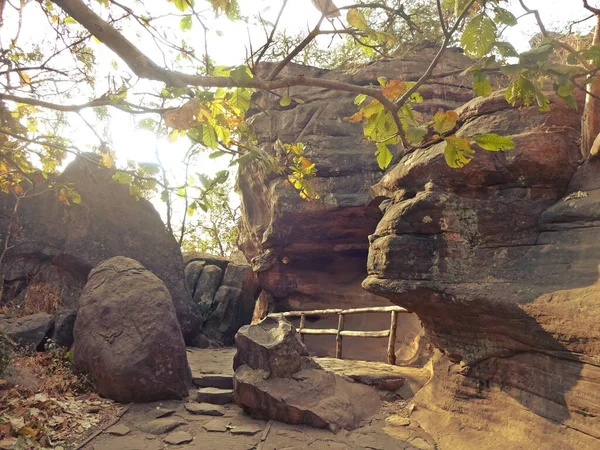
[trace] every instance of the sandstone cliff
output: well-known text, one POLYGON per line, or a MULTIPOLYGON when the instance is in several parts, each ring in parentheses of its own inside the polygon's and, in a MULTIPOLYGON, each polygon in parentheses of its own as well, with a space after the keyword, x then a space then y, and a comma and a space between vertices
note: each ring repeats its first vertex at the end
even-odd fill
MULTIPOLYGON (((369 188, 381 179, 382 173, 373 157, 374 147, 364 141, 361 127, 343 119, 355 113, 354 95, 303 87, 290 89, 290 97, 302 99, 304 103, 281 108, 278 97, 271 95, 255 95, 252 123, 262 149, 271 152, 277 139, 287 142, 303 142, 307 147, 307 156, 317 163, 317 177, 314 184, 321 196, 321 201, 304 202, 282 177, 264 173, 257 164, 250 164, 240 169, 239 184, 242 195, 242 221, 240 245, 248 260, 254 259, 261 287, 272 295, 275 310, 308 309, 389 305, 386 300, 366 292, 359 285, 365 277, 369 234, 373 233, 382 215, 378 202, 374 202, 369 188)), ((292 65, 287 68, 288 74, 306 74, 364 84, 377 83, 377 76, 414 80, 424 71, 436 50, 432 48, 424 48, 405 58, 373 64, 349 73, 340 73, 292 65)), ((449 109, 456 108, 472 98, 469 80, 456 77, 422 91, 424 101, 418 109, 425 114, 435 113, 439 108, 449 109)), ((385 345, 380 341, 348 338, 343 350, 348 357, 385 361, 385 345)), ((389 328, 389 315, 349 316, 345 328, 357 330, 376 330, 389 328)), ((415 315, 403 315, 398 330, 399 349, 407 349, 422 327, 415 315)), ((448 72, 467 67, 470 61, 456 50, 442 60, 441 70, 448 72)), ((308 349, 320 355, 332 355, 333 347, 331 338, 316 338, 310 335, 307 339, 308 349)), ((337 317, 310 325, 314 327, 336 328, 337 317)), ((411 358, 412 348, 398 354, 399 359, 411 358)))

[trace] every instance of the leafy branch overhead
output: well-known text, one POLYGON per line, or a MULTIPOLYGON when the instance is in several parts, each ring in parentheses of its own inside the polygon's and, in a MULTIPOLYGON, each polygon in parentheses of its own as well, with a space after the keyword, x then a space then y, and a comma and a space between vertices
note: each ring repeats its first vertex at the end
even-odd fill
MULTIPOLYGON (((599 99, 600 43, 593 41, 576 49, 560 35, 548 33, 537 12, 528 8, 525 0, 518 0, 522 10, 517 15, 505 0, 393 0, 359 1, 322 17, 302 36, 292 39, 279 24, 289 2, 283 2, 274 22, 246 16, 236 0, 164 0, 126 5, 110 0, 41 0, 26 5, 45 18, 46 37, 32 41, 26 37, 36 25, 23 12, 26 2, 7 2, 2 11, 3 23, 16 24, 2 29, 4 47, 0 51, 0 145, 0 189, 19 195, 32 184, 47 183, 71 155, 81 155, 90 150, 99 155, 87 161, 115 170, 115 180, 129 184, 131 194, 141 198, 158 192, 166 203, 195 190, 185 210, 204 209, 207 192, 225 178, 223 174, 208 182, 200 176, 188 176, 180 186, 169 183, 162 163, 123 162, 111 147, 110 130, 112 110, 131 114, 139 127, 174 141, 185 138, 191 144, 186 161, 205 151, 213 158, 228 158, 232 165, 254 163, 282 175, 303 199, 319 199, 316 178, 319 161, 310 160, 310 150, 300 142, 280 142, 274 150, 261 148, 247 117, 254 107, 253 94, 260 91, 276 96, 282 108, 302 107, 303 100, 290 94, 290 89, 297 86, 344 92, 354 95, 357 112, 346 119, 362 126, 365 139, 372 144, 376 162, 383 171, 396 159, 430 145, 442 144, 447 165, 459 169, 476 157, 478 151, 502 151, 514 148, 512 137, 489 134, 468 136, 461 133, 461 118, 453 111, 439 111, 431 117, 419 112, 423 89, 457 73, 441 73, 440 62, 450 46, 461 45, 474 64, 461 74, 470 78, 476 95, 489 97, 494 89, 493 75, 507 79, 506 102, 516 107, 536 105, 543 111, 552 107, 544 87, 549 80, 556 94, 574 108, 577 89, 586 93, 584 121, 591 139, 598 134, 595 110, 599 99), (345 82, 331 78, 288 75, 285 69, 290 62, 337 63, 350 69, 356 60, 361 63, 395 56, 427 38, 439 47, 426 70, 416 79, 380 78, 369 84, 345 82), (207 43, 216 23, 223 19, 264 27, 265 43, 249 42, 247 58, 231 68, 217 65, 207 43), (519 22, 520 14, 537 19, 542 39, 536 47, 520 55, 502 33, 519 22), (73 139, 72 129, 84 128, 96 143, 85 147, 73 139), (324 35, 340 43, 328 53, 317 44, 324 35), (558 53, 566 57, 557 62, 558 53)), ((70 186, 61 186, 56 189, 60 200, 71 205, 83 201, 70 186)), ((590 139, 584 140, 589 152, 590 139)))

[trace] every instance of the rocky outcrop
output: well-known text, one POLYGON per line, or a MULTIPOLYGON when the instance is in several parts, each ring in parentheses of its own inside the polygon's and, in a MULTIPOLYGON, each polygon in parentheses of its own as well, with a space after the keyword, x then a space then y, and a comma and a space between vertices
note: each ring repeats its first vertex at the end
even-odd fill
MULTIPOLYGON (((265 173, 261 166, 253 163, 240 168, 239 185, 242 195, 242 221, 239 244, 248 259, 252 260, 262 288, 272 296, 271 310, 319 309, 333 307, 384 306, 386 301, 364 291, 360 285, 365 277, 369 235, 373 233, 382 215, 378 201, 373 201, 369 187, 378 182, 382 175, 374 157, 374 145, 365 143, 361 126, 343 119, 355 113, 354 95, 323 89, 301 87, 290 89, 289 96, 303 100, 286 107, 279 106, 279 98, 268 94, 256 94, 252 101, 259 106, 251 111, 251 121, 262 149, 273 154, 276 140, 305 143, 308 157, 316 163, 317 175, 314 184, 321 197, 320 201, 303 201, 284 177, 265 173)), ((425 47, 401 59, 379 62, 348 72, 328 71, 294 65, 288 65, 286 75, 301 74, 361 84, 377 83, 377 76, 393 79, 415 80, 427 67, 436 49, 425 47)), ((454 109, 473 97, 469 80, 457 75, 422 90, 424 102, 417 107, 426 116, 440 109, 454 109)), ((375 340, 350 338, 345 349, 348 358, 386 360, 385 347, 375 340)), ((349 317, 348 330, 381 330, 389 327, 389 315, 382 314, 349 317)), ((420 323, 415 315, 403 315, 398 328, 398 348, 406 348, 421 331, 420 323)), ((471 62, 458 51, 452 51, 441 61, 440 73, 468 67, 471 62)), ((306 342, 310 350, 319 356, 334 356, 330 340, 317 336, 307 336, 306 342)), ((316 326, 335 329, 337 318, 321 319, 316 326)), ((411 354, 398 354, 398 360, 410 359, 411 354)))
POLYGON ((598 280, 598 262, 600 255, 596 226, 600 217, 598 162, 581 163, 578 143, 580 114, 553 96, 549 114, 534 107, 517 109, 507 106, 502 92, 487 99, 477 99, 460 108, 460 135, 493 132, 514 137, 516 149, 504 152, 477 151, 473 162, 459 170, 450 169, 444 162, 443 142, 405 157, 374 186, 374 194, 390 198, 383 217, 371 237, 368 264, 369 275, 362 285, 370 292, 382 296, 419 314, 429 340, 444 353, 435 360, 433 381, 417 395, 417 417, 424 428, 439 433, 442 448, 461 448, 473 439, 486 448, 501 448, 489 438, 510 428, 506 440, 516 445, 543 446, 551 434, 555 448, 594 448, 600 444, 600 358, 600 328, 596 319, 600 308, 600 286, 598 280), (462 438, 450 429, 465 428, 462 438), (476 437, 478 427, 486 432, 476 437), (527 430, 518 423, 528 423, 527 430))
POLYGON ((42 346, 42 344, 50 331, 52 330, 54 323, 52 315, 45 313, 40 313, 17 318, 0 318, 0 332, 8 336, 15 343, 18 348, 29 351, 34 351, 42 346))
POLYGON ((115 257, 103 262, 92 270, 79 301, 80 305, 75 323, 73 352, 75 367, 90 375, 98 392, 103 396, 123 403, 134 402, 143 402, 186 397, 191 383, 191 375, 187 360, 184 341, 169 292, 162 281, 136 261, 123 257, 115 257))
MULTIPOLYGON (((209 339, 223 345, 229 345, 233 344, 235 334, 242 326, 250 323, 259 289, 257 279, 250 265, 233 262, 227 259, 211 255, 201 254, 189 254, 184 257, 188 262, 185 269, 186 281, 195 301, 199 306, 204 318, 202 333, 209 339)), ((209 341, 202 339, 196 339, 194 344, 199 346, 210 345, 209 341)))
POLYGON ((292 424, 304 424, 319 428, 328 428, 335 432, 341 429, 354 429, 378 411, 381 405, 378 394, 371 388, 357 383, 349 382, 337 375, 322 369, 311 359, 307 356, 308 352, 293 326, 283 318, 268 318, 260 323, 243 327, 236 336, 237 353, 234 360, 234 401, 254 417, 267 420, 272 419, 292 424))
MULTIPOLYGON (((136 259, 159 277, 169 289, 185 337, 190 340, 199 332, 201 324, 199 309, 193 302, 184 282, 184 266, 180 250, 174 238, 166 230, 158 214, 149 202, 143 199, 137 200, 129 194, 128 186, 112 181, 113 170, 99 167, 88 159, 94 155, 88 155, 73 161, 57 179, 57 184, 70 184, 81 196, 81 204, 64 205, 58 201, 56 191, 45 191, 25 199, 20 203, 16 227, 12 227, 11 248, 1 268, 5 279, 2 304, 16 303, 31 307, 31 312, 45 311, 52 313, 61 307, 76 308, 79 295, 91 269, 105 259, 121 255, 136 259)), ((0 193, 0 240, 4 241, 13 209, 14 197, 0 193)))

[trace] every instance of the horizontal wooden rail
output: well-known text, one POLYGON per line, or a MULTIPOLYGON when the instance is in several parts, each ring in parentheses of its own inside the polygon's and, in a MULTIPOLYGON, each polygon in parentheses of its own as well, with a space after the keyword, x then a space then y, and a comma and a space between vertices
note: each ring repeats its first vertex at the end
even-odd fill
POLYGON ((386 307, 371 307, 347 309, 329 309, 317 310, 295 311, 291 311, 279 313, 272 313, 268 315, 271 317, 294 317, 319 315, 340 314, 349 314, 372 313, 389 313, 395 311, 399 313, 411 313, 407 309, 397 306, 390 306, 386 307))
POLYGON ((342 340, 343 336, 352 337, 377 338, 383 338, 388 337, 387 359, 390 364, 395 364, 395 346, 397 319, 399 313, 411 313, 407 309, 397 306, 388 306, 386 307, 371 307, 344 309, 332 309, 297 311, 291 311, 279 313, 274 313, 267 315, 270 317, 282 317, 287 318, 300 317, 300 322, 298 330, 301 339, 304 343, 304 335, 331 335, 336 336, 336 358, 342 359, 342 340), (386 330, 374 331, 360 331, 344 330, 345 315, 364 313, 391 313, 391 319, 390 328, 386 330), (306 328, 306 316, 338 315, 338 329, 310 329, 306 328))

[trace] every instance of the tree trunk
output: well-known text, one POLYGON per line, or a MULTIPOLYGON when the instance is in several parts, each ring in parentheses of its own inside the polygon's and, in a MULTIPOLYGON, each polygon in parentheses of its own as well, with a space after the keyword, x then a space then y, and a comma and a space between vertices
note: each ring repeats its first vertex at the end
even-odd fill
MULTIPOLYGON (((588 85, 588 92, 586 97, 582 121, 581 152, 585 159, 600 154, 600 139, 598 139, 600 132, 600 74, 596 74, 588 85)), ((597 24, 595 29, 593 41, 592 45, 600 44, 600 14, 596 15, 597 24)))

